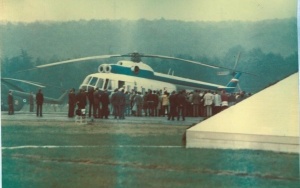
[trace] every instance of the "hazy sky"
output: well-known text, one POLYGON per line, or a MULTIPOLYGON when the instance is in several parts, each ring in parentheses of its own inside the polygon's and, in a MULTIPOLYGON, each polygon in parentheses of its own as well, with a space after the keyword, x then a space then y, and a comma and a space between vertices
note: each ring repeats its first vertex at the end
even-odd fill
POLYGON ((94 19, 125 19, 134 20, 142 18, 151 20, 163 18, 167 19, 191 21, 210 21, 233 20, 248 20, 252 21, 277 18, 288 18, 297 16, 297 0, 0 0, 0 21, 15 21, 32 22, 38 20, 58 20, 62 21, 83 19, 87 20, 94 19))

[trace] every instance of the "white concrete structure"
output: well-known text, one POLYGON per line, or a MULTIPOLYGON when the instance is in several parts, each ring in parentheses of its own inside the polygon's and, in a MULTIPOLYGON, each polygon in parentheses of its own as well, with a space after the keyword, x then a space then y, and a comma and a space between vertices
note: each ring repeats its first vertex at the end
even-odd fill
POLYGON ((281 152, 286 152, 299 153, 299 100, 298 79, 300 74, 296 73, 270 87, 269 87, 241 102, 202 122, 187 130, 186 138, 187 140, 187 148, 207 148, 230 149, 242 149, 265 150, 281 152))

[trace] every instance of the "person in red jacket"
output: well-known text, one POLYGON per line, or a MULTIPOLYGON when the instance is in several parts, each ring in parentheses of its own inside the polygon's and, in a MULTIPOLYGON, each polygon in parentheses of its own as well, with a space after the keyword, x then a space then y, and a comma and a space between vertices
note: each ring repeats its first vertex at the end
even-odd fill
POLYGON ((41 89, 39 89, 38 93, 36 95, 37 112, 37 116, 43 117, 42 116, 42 107, 44 99, 43 94, 41 89))

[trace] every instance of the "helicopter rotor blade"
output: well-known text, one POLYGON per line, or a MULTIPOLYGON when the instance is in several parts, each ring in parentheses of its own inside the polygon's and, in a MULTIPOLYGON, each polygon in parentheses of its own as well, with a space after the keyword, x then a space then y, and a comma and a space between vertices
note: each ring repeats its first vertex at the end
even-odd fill
POLYGON ((55 66, 63 64, 78 62, 89 60, 101 59, 105 59, 113 57, 121 57, 124 55, 102 55, 98 56, 93 56, 81 58, 68 60, 56 62, 48 64, 47 64, 36 66, 38 68, 44 68, 48 67, 55 66))
POLYGON ((205 66, 212 68, 222 68, 224 67, 214 66, 216 65, 211 65, 195 61, 183 59, 174 57, 167 56, 157 55, 144 54, 140 54, 141 57, 148 57, 157 58, 166 59, 177 60, 191 63, 200 65, 205 66))
MULTIPOLYGON (((191 63, 208 67, 212 68, 217 69, 219 68, 233 71, 234 70, 226 67, 225 67, 207 64, 196 61, 188 60, 180 58, 173 57, 160 55, 143 54, 135 52, 132 53, 111 55, 90 56, 88 57, 74 59, 56 62, 53 63, 36 66, 38 68, 43 68, 60 65, 63 64, 78 62, 89 60, 100 59, 105 59, 119 57, 131 57, 132 61, 136 62, 140 62, 140 57, 144 57, 157 58, 165 59, 176 60, 191 63)), ((239 72, 248 74, 252 74, 247 72, 237 71, 239 72)))
POLYGON ((1 81, 6 81, 8 84, 8 80, 13 81, 20 82, 35 86, 43 88, 47 87, 47 86, 61 89, 63 88, 61 85, 61 87, 51 84, 45 84, 37 82, 25 80, 10 78, 1 78, 1 81))
POLYGON ((1 80, 9 80, 21 82, 32 85, 44 88, 45 86, 40 83, 36 82, 29 81, 25 80, 16 79, 10 78, 1 78, 1 80))
POLYGON ((36 68, 32 68, 18 71, 11 73, 12 74, 20 73, 34 70, 35 70, 39 69, 35 67, 36 68))
POLYGON ((236 70, 237 65, 240 59, 240 53, 241 55, 240 51, 237 56, 233 70, 236 70))
POLYGON ((252 73, 241 71, 237 71, 231 68, 229 68, 221 66, 207 64, 195 61, 188 60, 174 57, 165 56, 157 55, 141 54, 139 55, 142 57, 146 57, 159 58, 166 59, 177 60, 191 63, 200 65, 205 66, 216 69, 224 69, 228 70, 242 73, 251 75, 256 76, 258 76, 252 73))

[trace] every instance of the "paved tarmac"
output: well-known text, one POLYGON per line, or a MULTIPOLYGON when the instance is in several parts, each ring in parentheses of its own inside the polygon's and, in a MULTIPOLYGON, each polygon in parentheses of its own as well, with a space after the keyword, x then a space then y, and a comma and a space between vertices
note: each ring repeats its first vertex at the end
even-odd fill
POLYGON ((189 126, 195 125, 204 118, 197 118, 187 117, 185 121, 168 121, 166 117, 134 117, 130 116, 123 120, 113 119, 112 115, 109 119, 90 119, 87 125, 76 125, 74 118, 68 118, 66 112, 45 112, 43 117, 36 117, 35 113, 18 112, 14 115, 8 115, 6 111, 1 113, 2 133, 2 187, 29 187, 33 188, 50 187, 120 187, 186 187, 190 188, 199 187, 240 187, 244 188, 261 187, 270 187, 274 188, 285 187, 299 187, 299 156, 294 154, 278 153, 262 151, 240 150, 194 149, 186 149, 183 138, 183 134, 189 126))
MULTIPOLYGON (((174 121, 170 120, 167 120, 167 117, 154 117, 144 116, 140 117, 132 116, 126 116, 125 119, 116 119, 111 115, 110 114, 109 119, 99 119, 91 118, 87 117, 87 120, 88 124, 100 122, 123 124, 160 124, 164 125, 191 126, 203 121, 204 117, 187 117, 186 116, 185 121, 175 119, 174 121)), ((75 124, 75 117, 73 118, 68 118, 66 112, 51 112, 45 113, 44 112, 43 117, 37 117, 35 113, 23 112, 17 112, 16 111, 14 115, 8 115, 7 112, 1 112, 1 122, 6 121, 18 121, 23 122, 21 121, 48 122, 74 122, 75 124)))

